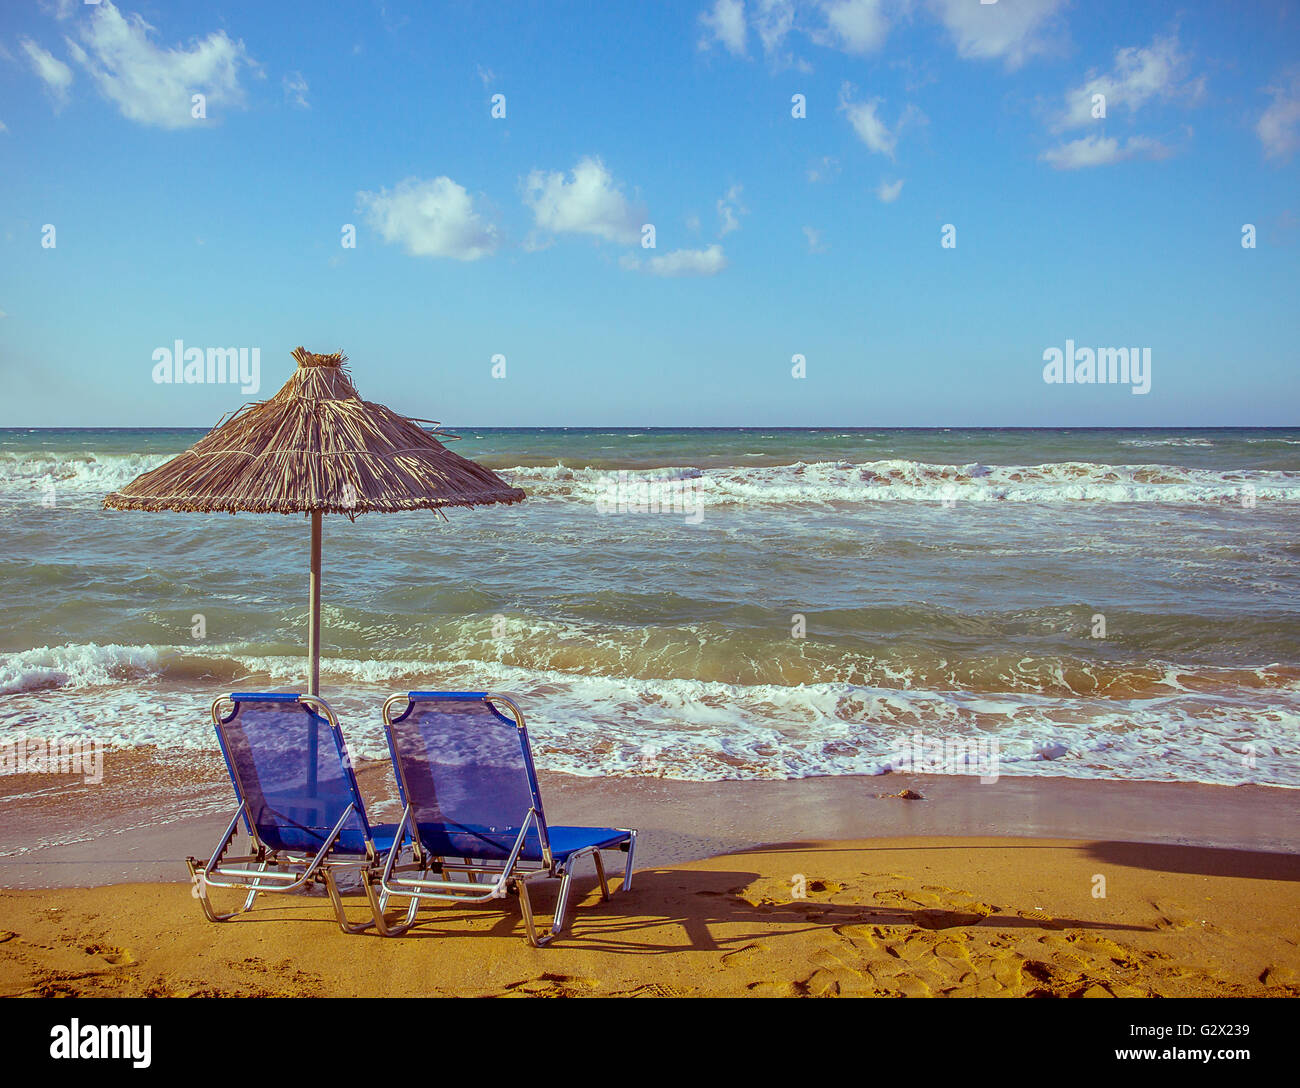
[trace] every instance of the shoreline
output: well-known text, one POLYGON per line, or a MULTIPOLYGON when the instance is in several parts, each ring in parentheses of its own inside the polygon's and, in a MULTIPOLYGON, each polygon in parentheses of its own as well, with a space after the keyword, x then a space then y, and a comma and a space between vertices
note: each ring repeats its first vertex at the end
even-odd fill
MULTIPOLYGON (((592 778, 542 771, 540 777, 549 823, 638 827, 638 864, 649 867, 677 865, 777 843, 877 838, 1014 836, 1053 839, 1087 839, 1300 854, 1300 791, 1271 786, 1121 781, 1038 776, 1003 776, 988 785, 968 776, 888 775, 701 782, 646 777, 592 778), (907 789, 921 795, 920 801, 893 796, 907 789)), ((0 889, 60 888, 186 880, 184 857, 206 854, 219 838, 234 808, 233 793, 218 755, 123 749, 107 754, 104 783, 97 786, 34 775, 0 778, 7 817, 0 829, 0 889)), ((357 768, 371 823, 395 822, 401 814, 389 765, 372 761, 357 768)))

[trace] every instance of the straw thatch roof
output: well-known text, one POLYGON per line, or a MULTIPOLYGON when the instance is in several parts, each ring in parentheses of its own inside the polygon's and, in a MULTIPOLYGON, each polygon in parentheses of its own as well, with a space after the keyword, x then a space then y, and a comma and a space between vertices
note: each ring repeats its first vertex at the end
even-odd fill
POLYGON ((299 365, 285 386, 269 400, 246 405, 186 451, 104 499, 105 508, 157 511, 300 513, 314 511, 347 514, 519 502, 526 496, 489 470, 448 450, 433 434, 382 405, 361 400, 349 377, 343 353, 317 356, 300 347, 292 353, 299 365))

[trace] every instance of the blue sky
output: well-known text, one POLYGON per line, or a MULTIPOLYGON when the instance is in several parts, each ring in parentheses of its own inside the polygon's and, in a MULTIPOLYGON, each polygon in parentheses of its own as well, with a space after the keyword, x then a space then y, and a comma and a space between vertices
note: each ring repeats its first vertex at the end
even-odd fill
POLYGON ((0 9, 0 426, 209 425, 248 399, 235 385, 154 383, 154 350, 172 345, 261 348, 263 397, 288 377, 293 347, 347 351, 361 394, 417 416, 476 425, 940 425, 1296 425, 1300 397, 1300 4, 1067 3, 1062 0, 710 0, 691 3, 49 3, 0 9), (1066 344, 1151 348, 1152 388, 1044 383, 1043 353, 1066 344), (1256 248, 1242 248, 1243 224, 1255 225, 1256 248), (806 377, 792 378, 792 356, 806 358, 806 377))

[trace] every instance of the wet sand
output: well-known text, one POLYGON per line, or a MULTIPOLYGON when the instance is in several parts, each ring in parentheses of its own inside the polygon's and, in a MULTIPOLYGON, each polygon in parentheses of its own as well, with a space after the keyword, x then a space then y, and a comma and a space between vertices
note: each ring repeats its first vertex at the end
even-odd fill
MULTIPOLYGON (((774 842, 901 836, 1017 836, 1102 839, 1300 853, 1300 791, 1266 787, 1100 781, 1061 778, 1005 776, 990 784, 962 776, 846 776, 774 781, 685 782, 652 777, 589 778, 543 773, 540 780, 550 822, 639 827, 638 862, 646 866, 672 865, 774 842), (924 799, 908 801, 894 796, 910 789, 924 799)), ((0 776, 0 795, 7 816, 0 824, 0 888, 42 888, 185 879, 184 857, 211 851, 234 810, 233 793, 219 756, 141 749, 108 754, 103 782, 95 786, 64 777, 0 776)), ((401 816, 389 764, 366 764, 357 769, 372 822, 396 821, 401 816)))

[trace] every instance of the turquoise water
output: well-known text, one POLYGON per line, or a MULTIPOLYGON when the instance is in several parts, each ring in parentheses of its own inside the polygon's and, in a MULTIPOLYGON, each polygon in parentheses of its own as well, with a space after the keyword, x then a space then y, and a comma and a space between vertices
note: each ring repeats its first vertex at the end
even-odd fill
MULTIPOLYGON (((1001 773, 1300 784, 1300 543, 1300 429, 1150 431, 461 429, 456 451, 495 468, 529 493, 519 507, 326 519, 323 694, 336 703, 362 752, 381 755, 377 707, 389 691, 412 687, 495 688, 521 697, 544 764, 582 774, 653 774, 702 779, 880 772, 905 738, 999 741, 1001 773)), ((0 730, 92 731, 116 744, 211 747, 203 709, 214 694, 237 687, 301 688, 306 598, 306 518, 102 512, 102 496, 198 440, 201 430, 0 430, 0 730)))

